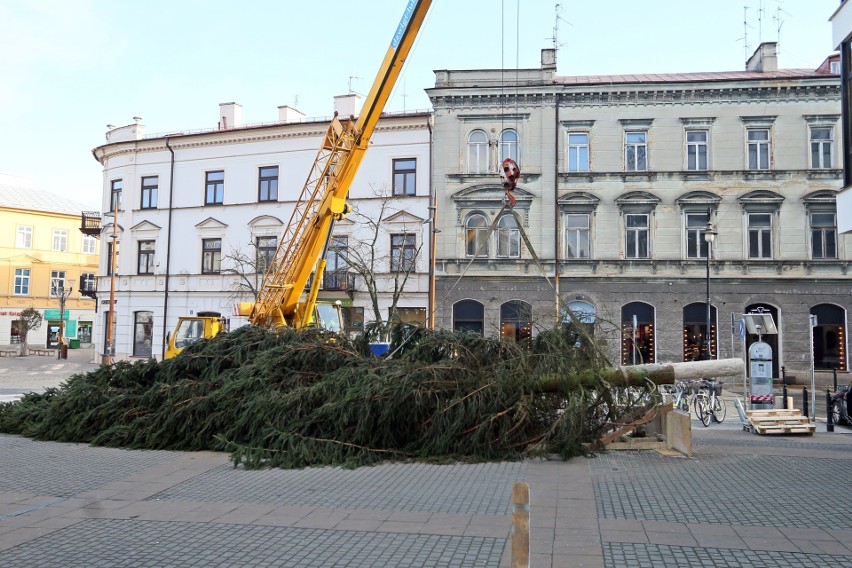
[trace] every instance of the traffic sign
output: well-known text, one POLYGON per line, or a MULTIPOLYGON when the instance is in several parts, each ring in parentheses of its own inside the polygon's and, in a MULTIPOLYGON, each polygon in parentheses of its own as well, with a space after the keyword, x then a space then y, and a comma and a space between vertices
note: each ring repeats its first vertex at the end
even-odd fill
POLYGON ((740 319, 738 323, 738 333, 740 341, 745 339, 745 332, 746 328, 745 321, 744 319, 740 319))

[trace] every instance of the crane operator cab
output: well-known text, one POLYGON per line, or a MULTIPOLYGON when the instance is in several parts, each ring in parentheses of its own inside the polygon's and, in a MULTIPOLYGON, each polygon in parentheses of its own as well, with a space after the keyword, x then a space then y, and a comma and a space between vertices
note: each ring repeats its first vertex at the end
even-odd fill
POLYGON ((202 339, 209 339, 224 331, 228 331, 230 322, 218 312, 198 312, 197 316, 181 316, 175 328, 167 337, 167 347, 165 355, 165 359, 173 358, 188 346, 202 339))

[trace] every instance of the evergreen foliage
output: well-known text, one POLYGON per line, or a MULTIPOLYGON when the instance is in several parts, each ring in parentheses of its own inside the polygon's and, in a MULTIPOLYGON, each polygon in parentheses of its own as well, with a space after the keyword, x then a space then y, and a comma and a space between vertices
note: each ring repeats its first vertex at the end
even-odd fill
POLYGON ((43 439, 133 448, 231 451, 233 463, 253 467, 357 466, 387 460, 501 460, 556 453, 565 459, 584 453, 582 444, 597 439, 603 429, 655 395, 651 382, 632 387, 615 387, 606 381, 610 367, 592 340, 565 326, 546 331, 526 343, 507 343, 469 333, 434 332, 416 327, 396 326, 389 357, 371 357, 365 338, 352 341, 314 329, 273 331, 247 326, 207 341, 199 341, 169 361, 122 362, 70 378, 59 387, 40 394, 28 394, 19 402, 0 404, 0 431, 43 439))

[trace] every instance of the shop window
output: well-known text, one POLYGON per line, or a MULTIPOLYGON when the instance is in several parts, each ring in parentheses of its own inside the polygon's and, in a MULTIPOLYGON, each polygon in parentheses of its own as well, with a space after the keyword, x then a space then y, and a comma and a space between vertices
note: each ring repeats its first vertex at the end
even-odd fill
POLYGON ((845 313, 843 309, 837 306, 829 304, 819 304, 811 308, 810 314, 816 316, 817 324, 813 329, 813 346, 814 368, 821 370, 831 370, 836 369, 842 372, 847 370, 846 353, 845 348, 846 344, 845 329, 845 313))
POLYGON ((457 332, 474 332, 484 336, 484 305, 474 300, 464 300, 454 304, 453 309, 453 330, 457 332))
POLYGON ((632 302, 622 307, 622 334, 621 345, 622 365, 646 364, 655 362, 655 342, 654 309, 651 305, 639 302, 632 302))
POLYGON ((528 341, 532 335, 532 311, 531 307, 528 303, 516 300, 512 300, 501 305, 500 334, 502 340, 515 342, 528 341))
POLYGON ((683 361, 692 361, 712 359, 717 359, 716 307, 711 306, 710 347, 710 357, 707 356, 706 327, 706 303, 694 303, 683 307, 683 361))
POLYGON ((134 338, 133 355, 139 357, 152 357, 153 322, 153 312, 147 311, 139 311, 134 313, 134 338))

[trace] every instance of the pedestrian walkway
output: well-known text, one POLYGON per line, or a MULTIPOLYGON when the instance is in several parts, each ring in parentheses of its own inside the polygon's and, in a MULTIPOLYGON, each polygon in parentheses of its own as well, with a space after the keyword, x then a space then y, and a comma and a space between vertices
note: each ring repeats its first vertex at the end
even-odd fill
POLYGON ((58 359, 54 356, 31 355, 24 357, 6 357, 0 358, 0 402, 16 400, 25 392, 44 392, 45 388, 56 387, 73 374, 95 370, 100 366, 100 362, 95 362, 96 355, 93 349, 68 349, 68 359, 58 359))

